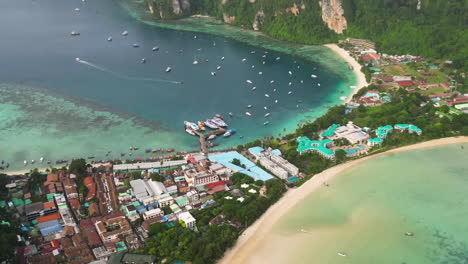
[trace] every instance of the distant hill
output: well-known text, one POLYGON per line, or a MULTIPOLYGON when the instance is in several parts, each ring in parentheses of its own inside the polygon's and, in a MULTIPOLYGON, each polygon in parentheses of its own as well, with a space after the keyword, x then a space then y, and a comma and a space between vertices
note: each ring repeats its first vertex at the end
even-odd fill
POLYGON ((262 31, 276 38, 296 42, 311 44, 320 44, 333 42, 348 37, 355 37, 369 39, 377 43, 378 50, 386 53, 411 54, 453 60, 458 67, 468 64, 468 0, 146 0, 157 18, 168 19, 174 19, 196 14, 210 15, 233 25, 262 31))

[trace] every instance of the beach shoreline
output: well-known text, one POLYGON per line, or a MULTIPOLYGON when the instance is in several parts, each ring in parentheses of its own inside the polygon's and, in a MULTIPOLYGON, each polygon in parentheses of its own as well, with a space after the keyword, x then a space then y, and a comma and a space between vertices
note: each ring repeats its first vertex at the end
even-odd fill
POLYGON ((301 186, 295 189, 288 190, 284 196, 267 210, 267 211, 240 235, 233 248, 226 251, 222 259, 217 262, 220 264, 228 264, 243 263, 255 250, 259 244, 260 240, 268 233, 277 221, 297 204, 320 187, 322 187, 324 183, 329 181, 338 174, 346 170, 372 159, 390 154, 448 145, 455 144, 468 143, 468 136, 454 137, 437 139, 406 146, 394 149, 348 162, 328 169, 316 175, 301 186))
POLYGON ((354 88, 352 93, 350 93, 344 103, 349 103, 357 92, 364 87, 368 86, 369 84, 366 80, 365 74, 361 71, 362 65, 360 65, 356 59, 351 56, 345 49, 341 48, 336 44, 326 44, 322 46, 329 48, 331 50, 352 66, 354 74, 356 75, 357 81, 356 88, 354 88))

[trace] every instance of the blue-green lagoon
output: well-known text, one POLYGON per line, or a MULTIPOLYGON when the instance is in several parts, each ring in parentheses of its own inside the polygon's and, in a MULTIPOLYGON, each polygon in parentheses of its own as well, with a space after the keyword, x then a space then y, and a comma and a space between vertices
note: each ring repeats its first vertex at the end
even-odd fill
POLYGON ((247 259, 234 258, 240 263, 256 263, 359 264, 458 264, 468 263, 468 143, 439 147, 385 155, 365 162, 336 175, 329 183, 329 187, 324 186, 310 194, 306 198, 296 205, 275 223, 270 233, 258 241, 258 246, 252 249, 247 259), (415 236, 406 236, 405 232, 412 232, 415 236), (346 257, 338 255, 339 252, 346 253, 346 257))
POLYGON ((198 140, 184 132, 183 121, 204 121, 218 113, 226 117, 231 128, 237 129, 237 134, 228 138, 215 139, 220 150, 266 136, 280 135, 293 130, 298 124, 321 116, 331 106, 342 102, 340 98, 351 93, 350 85, 356 85, 356 78, 346 63, 327 48, 316 46, 301 47, 282 43, 282 50, 266 44, 265 38, 246 32, 243 43, 218 36, 162 28, 140 22, 118 3, 110 0, 90 1, 39 1, 19 0, 15 1, 0 1, 0 30, 2 36, 0 54, 0 159, 10 163, 10 170, 27 169, 39 166, 37 162, 41 157, 51 161, 93 156, 97 159, 112 159, 121 158, 120 152, 128 154, 130 146, 137 146, 141 149, 133 152, 133 157, 147 158, 154 154, 144 154, 144 149, 171 148, 182 151, 198 149, 198 140), (79 32, 80 36, 71 36, 71 31, 79 32), (283 51, 300 57, 287 56, 283 51), (28 166, 23 166, 23 160, 28 160, 28 166), (122 31, 128 31, 128 36, 121 35, 122 31), (252 113, 251 117, 245 115, 246 110, 252 113), (172 67, 172 72, 166 72, 167 67, 172 67), (265 113, 271 113, 270 117, 264 118, 265 113), (229 112, 235 115, 231 118, 227 117, 229 112), (36 164, 31 165, 31 160, 36 160, 36 164), (319 78, 311 78, 312 73, 319 78), (158 51, 152 51, 157 45, 158 51), (253 47, 258 42, 259 48, 253 47), (268 120, 270 125, 263 125, 268 120))

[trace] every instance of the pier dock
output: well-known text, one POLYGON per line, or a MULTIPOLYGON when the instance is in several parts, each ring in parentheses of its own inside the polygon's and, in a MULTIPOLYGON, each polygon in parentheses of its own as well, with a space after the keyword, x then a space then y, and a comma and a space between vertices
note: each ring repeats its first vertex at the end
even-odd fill
POLYGON ((227 131, 225 129, 221 128, 218 129, 213 131, 212 131, 205 136, 205 135, 198 131, 193 130, 194 133, 198 136, 199 136, 200 146, 201 151, 203 152, 205 156, 208 156, 208 149, 206 141, 207 138, 212 135, 218 135, 223 134, 227 131))

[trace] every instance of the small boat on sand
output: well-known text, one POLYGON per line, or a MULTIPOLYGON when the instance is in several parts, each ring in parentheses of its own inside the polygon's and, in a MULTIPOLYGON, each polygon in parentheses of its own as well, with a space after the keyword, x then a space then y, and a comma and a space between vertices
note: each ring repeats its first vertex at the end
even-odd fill
POLYGON ((337 253, 339 256, 346 257, 347 255, 347 254, 343 252, 339 252, 337 253))
POLYGON ((406 232, 405 235, 406 236, 415 236, 415 233, 410 232, 406 232))

